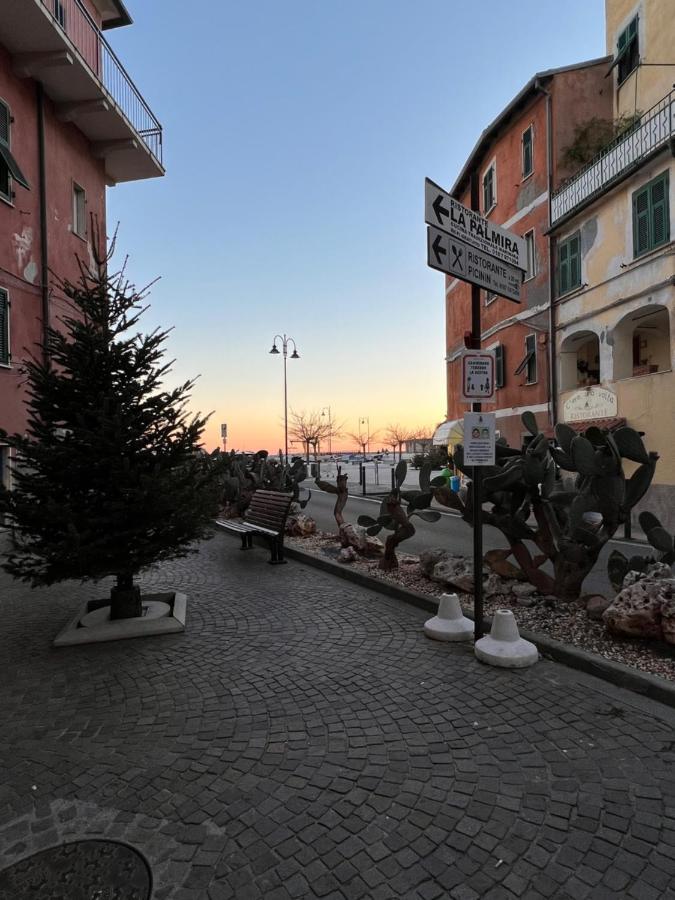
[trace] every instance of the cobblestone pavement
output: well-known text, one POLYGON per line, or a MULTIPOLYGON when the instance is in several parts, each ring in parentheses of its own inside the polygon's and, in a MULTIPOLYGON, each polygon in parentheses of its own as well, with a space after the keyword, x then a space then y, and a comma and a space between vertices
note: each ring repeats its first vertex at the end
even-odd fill
POLYGON ((76 584, 34 591, 0 575, 2 689, 0 693, 0 867, 63 840, 101 836, 127 841, 147 855, 155 875, 155 899, 289 898, 547 898, 655 900, 675 896, 675 717, 671 710, 546 661, 521 672, 499 671, 476 662, 470 647, 433 643, 422 635, 423 612, 293 562, 283 567, 268 567, 263 547, 242 555, 235 538, 218 535, 195 556, 166 566, 143 580, 150 587, 176 586, 189 595, 187 633, 55 650, 50 642, 82 600, 106 591, 76 584))

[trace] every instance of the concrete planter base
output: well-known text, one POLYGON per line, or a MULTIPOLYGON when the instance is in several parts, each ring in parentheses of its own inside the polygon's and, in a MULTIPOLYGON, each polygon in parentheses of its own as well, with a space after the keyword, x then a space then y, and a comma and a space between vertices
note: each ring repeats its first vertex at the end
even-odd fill
POLYGON ((185 630, 187 597, 184 593, 147 594, 143 599, 145 615, 141 617, 111 621, 109 617, 109 600, 94 600, 84 603, 70 622, 62 630, 52 643, 56 647, 119 640, 130 638, 183 632, 185 630))

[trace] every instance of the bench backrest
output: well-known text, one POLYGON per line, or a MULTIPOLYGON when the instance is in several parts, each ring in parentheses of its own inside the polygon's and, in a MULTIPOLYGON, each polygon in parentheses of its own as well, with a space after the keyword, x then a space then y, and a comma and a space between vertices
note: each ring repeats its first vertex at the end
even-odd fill
POLYGON ((253 495, 245 514, 245 520, 251 524, 261 526, 272 530, 283 531, 292 500, 292 494, 266 490, 256 490, 253 495))

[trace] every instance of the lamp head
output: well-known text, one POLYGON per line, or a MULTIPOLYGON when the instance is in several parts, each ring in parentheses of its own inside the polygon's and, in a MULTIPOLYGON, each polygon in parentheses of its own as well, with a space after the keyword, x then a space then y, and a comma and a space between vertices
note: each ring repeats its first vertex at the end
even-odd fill
POLYGON ((278 354, 279 352, 278 348, 276 347, 276 343, 274 342, 272 347, 269 352, 271 354, 278 354))
POLYGON ((293 359, 299 359, 300 357, 297 351, 297 349, 294 349, 293 353, 292 353, 290 358, 293 359))

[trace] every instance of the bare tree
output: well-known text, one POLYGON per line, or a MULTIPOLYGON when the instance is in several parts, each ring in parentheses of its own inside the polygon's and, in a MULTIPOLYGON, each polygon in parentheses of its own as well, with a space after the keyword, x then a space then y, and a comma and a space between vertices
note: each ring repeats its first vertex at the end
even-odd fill
POLYGON ((435 430, 432 426, 421 426, 412 431, 409 438, 415 442, 415 450, 420 446, 422 455, 425 456, 429 451, 433 442, 433 437, 435 430))
POLYGON ((349 432, 345 435, 355 441, 365 460, 368 443, 373 441, 378 436, 379 432, 375 431, 376 432, 364 433, 353 433, 349 432))
POLYGON ((289 435, 302 444, 308 464, 310 459, 310 447, 316 457, 321 441, 327 439, 333 428, 319 412, 315 411, 309 413, 290 411, 289 435))
POLYGON ((404 427, 397 423, 388 425, 385 432, 385 439, 387 444, 393 448, 395 453, 398 448, 400 462, 402 455, 402 445, 412 437, 410 429, 404 427))

